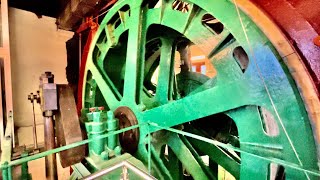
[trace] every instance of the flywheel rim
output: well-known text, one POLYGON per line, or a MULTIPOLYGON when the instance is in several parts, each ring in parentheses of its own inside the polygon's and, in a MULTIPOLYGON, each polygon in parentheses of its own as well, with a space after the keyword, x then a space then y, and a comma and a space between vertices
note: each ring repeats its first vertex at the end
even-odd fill
MULTIPOLYGON (((123 106, 125 105, 131 107, 131 108, 136 114, 138 120, 141 119, 145 118, 143 122, 148 122, 153 119, 151 115, 147 115, 147 119, 145 116, 143 112, 146 109, 140 104, 141 100, 140 98, 133 100, 132 102, 132 99, 134 95, 127 95, 132 97, 130 102, 130 98, 126 98, 125 94, 126 92, 123 92, 124 100, 121 100, 121 95, 118 94, 120 93, 114 93, 116 88, 107 88, 107 86, 113 86, 112 83, 112 79, 111 81, 109 77, 108 79, 108 75, 103 72, 101 72, 101 69, 95 68, 92 66, 99 66, 99 62, 95 63, 97 64, 92 63, 92 56, 94 56, 98 54, 94 51, 97 49, 97 45, 102 47, 98 47, 102 52, 104 48, 106 51, 108 48, 112 48, 116 46, 116 40, 111 38, 110 40, 110 34, 106 36, 107 40, 109 37, 109 39, 106 43, 108 47, 103 47, 103 44, 97 42, 102 40, 100 38, 103 36, 99 36, 104 32, 102 31, 107 31, 108 27, 108 22, 111 18, 112 21, 112 13, 117 13, 123 8, 125 4, 129 4, 130 9, 131 13, 130 17, 136 15, 140 17, 142 15, 140 11, 138 12, 135 11, 136 8, 139 8, 139 4, 137 7, 138 2, 132 3, 124 1, 119 1, 106 17, 102 23, 101 27, 98 31, 93 42, 94 45, 95 43, 95 46, 91 46, 90 52, 88 58, 89 56, 88 62, 86 68, 87 68, 86 73, 90 70, 94 72, 98 76, 93 77, 99 82, 103 81, 108 82, 101 85, 101 84, 97 83, 101 88, 99 89, 103 89, 106 92, 102 92, 102 94, 105 93, 104 96, 109 107, 112 110, 119 106, 123 106), (109 94, 110 97, 110 93, 115 94, 114 96, 116 96, 113 101, 112 102, 108 102, 109 96, 107 99, 105 94, 109 94)), ((169 24, 172 22, 168 21, 166 25, 165 23, 164 25, 177 30, 178 29, 180 28, 180 33, 182 32, 190 39, 198 39, 196 38, 191 36, 197 36, 186 30, 181 30, 181 24, 169 24), (189 35, 187 34, 190 33, 189 35)), ((257 43, 258 50, 261 50, 260 54, 262 54, 264 47, 259 47, 262 45, 259 43, 264 42, 264 43, 268 42, 268 40, 264 35, 260 35, 263 37, 258 42, 254 41, 253 44, 257 43)), ((202 7, 203 8, 197 7, 203 10, 204 9, 210 9, 210 6, 206 6, 209 4, 205 4, 208 2, 198 2, 194 0, 189 2, 194 3, 202 7)), ((235 35, 238 33, 232 33, 234 32, 230 31, 236 38, 238 42, 239 41, 241 45, 246 43, 246 39, 238 34, 239 35, 235 35)), ((252 28, 250 25, 251 31, 250 31, 250 29, 248 33, 250 37, 250 32, 251 32, 255 32, 253 33, 258 36, 261 32, 255 28, 252 28)), ((218 12, 213 15, 218 19, 227 27, 228 27, 228 25, 223 22, 224 17, 221 17, 221 20, 218 12)), ((229 3, 233 5, 232 3, 228 2, 221 2, 219 3, 218 1, 214 3, 222 6, 222 5, 226 3, 229 3)), ((142 82, 141 82, 134 80, 136 84, 130 87, 137 87, 139 83, 142 84, 142 82)), ((129 31, 129 36, 128 38, 130 42, 130 38, 131 39, 135 40, 133 36, 132 38, 129 31)), ((125 16, 122 17, 120 16, 121 21, 125 22, 125 16)), ((136 62, 133 63, 139 68, 141 68, 139 64, 136 62)), ((134 93, 138 94, 142 92, 142 90, 138 90, 134 93)), ((250 48, 245 46, 247 45, 243 45, 244 49, 248 50, 250 48)), ((310 161, 309 164, 310 168, 314 168, 315 166, 310 164, 310 161)), ((140 74, 136 74, 133 76, 142 76, 141 73, 140 74)), ((272 52, 273 49, 269 49, 269 53, 273 53, 272 52)), ((259 106, 263 106, 266 104, 260 103, 259 106)), ((137 30, 141 30, 141 27, 138 27, 137 30)), ((130 69, 132 70, 128 71, 129 73, 135 70, 130 69)), ((296 160, 292 160, 293 162, 298 163, 296 160)), ((142 11, 147 11, 145 7, 142 11)), ((164 13, 162 18, 166 18, 164 13)), ((246 178, 246 176, 241 176, 241 178, 246 178)), ((113 34, 116 38, 117 35, 115 35, 117 32, 113 34)), ((293 95, 291 92, 292 95, 296 96, 296 95, 293 91, 293 95)), ((229 5, 229 6, 234 8, 234 6, 229 5)), ((136 19, 132 20, 135 21, 139 21, 136 19)), ((283 79, 287 76, 282 76, 283 79)), ((239 81, 243 80, 240 77, 239 81)), ((85 94, 85 88, 82 89, 84 89, 84 93, 82 94, 85 94)), ((155 110, 155 112, 161 112, 156 110, 155 110)), ((140 141, 144 139, 142 138, 141 137, 140 141)), ((119 28, 121 28, 121 22, 119 28)), ((126 86, 125 82, 123 86, 126 86)), ((251 85, 249 84, 245 84, 245 86, 247 85, 251 85)), ((242 86, 241 86, 241 88, 246 88, 242 86)), ((237 111, 233 113, 237 114, 237 111)), ((142 145, 145 142, 141 142, 142 145)), ((247 17, 242 14, 243 16, 247 18, 247 17)), ((133 47, 137 46, 138 45, 134 45, 133 47)), ((126 28, 124 24, 124 29, 126 28)), ((234 26, 235 25, 231 25, 229 26, 234 26)), ((148 111, 145 112, 148 114, 148 111)), ((140 130, 143 131, 147 131, 145 130, 140 130)), ((231 28, 231 30, 233 29, 235 28, 231 28)), ((119 33, 121 34, 123 33, 118 32, 119 33)), ((290 82, 290 78, 289 76, 289 80, 290 82)), ((234 86, 238 88, 240 87, 234 86)), ((239 33, 242 34, 243 36, 243 33, 239 33)), ((87 75, 83 76, 86 77, 86 76, 87 75)), ((247 171, 249 171, 248 168, 247 171)), ((250 22, 252 21, 247 21, 250 22)), ((120 36, 119 34, 118 37, 120 36)), ((139 150, 142 151, 144 150, 139 150)))

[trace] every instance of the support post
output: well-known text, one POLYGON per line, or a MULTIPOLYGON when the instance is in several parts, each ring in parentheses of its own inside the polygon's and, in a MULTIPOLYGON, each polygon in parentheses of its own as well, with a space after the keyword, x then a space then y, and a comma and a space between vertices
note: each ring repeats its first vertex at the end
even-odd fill
MULTIPOLYGON (((5 87, 1 87, 5 89, 5 101, 6 105, 5 109, 6 113, 5 112, 7 121, 11 121, 12 126, 11 128, 12 146, 15 147, 14 127, 13 116, 12 93, 11 72, 11 64, 10 53, 9 32, 8 11, 8 4, 7 0, 1 0, 1 20, 2 26, 1 31, 2 41, 0 51, 0 58, 3 58, 4 68, 4 81, 5 87)), ((1 134, 2 141, 4 132, 3 128, 4 122, 2 122, 0 131, 2 131, 1 134)))
POLYGON ((8 162, 6 162, 2 165, 6 166, 6 167, 2 169, 2 179, 5 180, 9 180, 8 174, 9 176, 8 172, 8 168, 7 165, 8 167, 8 162))
MULTIPOLYGON (((58 109, 57 100, 57 91, 56 84, 54 84, 54 75, 50 72, 46 72, 40 76, 40 105, 43 113, 44 119, 44 124, 45 146, 45 150, 55 149, 55 137, 54 130, 53 111, 58 109)), ((56 155, 55 153, 45 157, 46 173, 46 178, 52 180, 58 179, 57 178, 57 172, 56 155)))
MULTIPOLYGON (((30 173, 29 175, 28 166, 28 162, 25 162, 21 164, 21 175, 20 179, 26 180, 30 180, 32 179, 30 173)), ((21 155, 22 158, 24 158, 28 156, 28 152, 23 152, 21 155)))
MULTIPOLYGON (((55 149, 55 142, 54 129, 52 116, 45 116, 44 119, 44 134, 46 138, 45 141, 45 150, 55 149)), ((53 154, 46 156, 45 160, 46 168, 46 178, 52 180, 57 179, 57 171, 56 158, 56 154, 53 154)))

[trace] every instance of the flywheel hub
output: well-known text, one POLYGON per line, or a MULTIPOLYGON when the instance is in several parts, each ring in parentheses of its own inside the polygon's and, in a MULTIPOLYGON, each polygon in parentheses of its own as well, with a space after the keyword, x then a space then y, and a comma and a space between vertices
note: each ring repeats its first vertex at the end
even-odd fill
MULTIPOLYGON (((119 139, 121 146, 125 152, 132 153, 132 154, 136 152, 138 146, 139 140, 139 129, 134 129, 124 132, 119 135, 119 139)), ((119 120, 119 125, 120 129, 121 129, 133 126, 138 124, 137 118, 131 109, 123 106, 116 109, 114 113, 116 118, 119 120)))

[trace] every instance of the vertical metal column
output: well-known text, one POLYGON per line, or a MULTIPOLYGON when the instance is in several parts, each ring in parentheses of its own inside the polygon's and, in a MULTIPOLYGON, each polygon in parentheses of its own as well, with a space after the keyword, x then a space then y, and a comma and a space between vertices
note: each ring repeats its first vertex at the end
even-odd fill
MULTIPOLYGON (((2 31, 2 46, 0 49, 0 57, 3 58, 4 62, 4 68, 5 92, 6 112, 6 119, 7 121, 11 121, 11 132, 12 142, 13 148, 15 145, 14 129, 13 114, 12 96, 11 71, 11 65, 10 52, 9 33, 8 12, 8 4, 7 0, 1 0, 1 11, 2 31)), ((4 132, 3 133, 3 127, 1 130, 0 128, 1 134, 1 140, 3 137, 4 132)), ((0 126, 4 127, 3 126, 3 122, 0 126)))
MULTIPOLYGON (((48 114, 50 116, 45 116, 44 119, 44 134, 46 139, 45 140, 45 149, 47 150, 54 149, 55 147, 55 139, 54 132, 53 117, 48 114)), ((47 179, 53 180, 57 179, 57 169, 56 158, 56 154, 52 154, 45 157, 46 176, 47 179)))
MULTIPOLYGON (((4 117, 3 110, 2 101, 3 103, 2 98, 2 92, 1 90, 0 93, 0 144, 2 143, 4 135, 4 117)), ((1 62, 0 65, 0 89, 2 90, 2 73, 1 62)))
MULTIPOLYGON (((50 72, 46 72, 40 76, 40 104, 43 114, 44 118, 44 122, 45 150, 55 149, 55 139, 54 128, 53 111, 57 110, 58 109, 57 100, 57 88, 55 83, 54 85, 54 75, 50 72)), ((45 157, 46 174, 46 178, 52 180, 58 179, 57 178, 57 173, 56 154, 52 154, 45 157)))

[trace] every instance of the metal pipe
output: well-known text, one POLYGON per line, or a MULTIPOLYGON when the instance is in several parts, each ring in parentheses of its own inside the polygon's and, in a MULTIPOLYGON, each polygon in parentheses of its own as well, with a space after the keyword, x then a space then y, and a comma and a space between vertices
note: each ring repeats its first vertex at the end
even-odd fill
POLYGON ((286 167, 289 167, 296 170, 311 174, 312 175, 319 176, 320 178, 320 171, 313 170, 309 169, 305 169, 301 166, 290 162, 279 159, 261 156, 257 154, 240 149, 242 148, 235 147, 229 144, 225 144, 215 140, 200 136, 196 134, 189 133, 184 131, 168 127, 164 127, 160 126, 155 123, 149 123, 149 125, 157 128, 160 130, 165 130, 176 133, 182 135, 199 140, 211 144, 216 145, 223 148, 248 155, 271 162, 273 162, 277 164, 282 165, 286 167))
POLYGON ((97 172, 88 176, 82 179, 85 180, 93 180, 104 175, 109 173, 123 166, 123 162, 122 162, 118 164, 114 164, 116 165, 110 167, 97 172))
MULTIPOLYGON (((55 148, 55 142, 54 129, 53 120, 52 116, 45 116, 44 119, 44 127, 45 145, 45 150, 50 150, 55 148)), ((45 157, 46 173, 46 178, 52 180, 58 179, 57 178, 57 173, 56 154, 54 153, 45 157)))
MULTIPOLYGON (((42 158, 49 155, 54 153, 58 153, 65 150, 80 146, 92 142, 97 139, 103 139, 110 136, 128 131, 137 128, 147 125, 155 127, 160 130, 160 129, 164 129, 173 132, 196 139, 212 144, 225 148, 228 150, 230 149, 238 152, 253 156, 257 158, 272 162, 300 171, 306 172, 312 175, 319 176, 320 176, 320 172, 315 170, 308 169, 304 169, 304 168, 296 164, 290 162, 286 162, 282 160, 274 158, 264 157, 254 154, 253 153, 244 151, 238 148, 221 143, 214 140, 186 132, 171 128, 166 127, 162 127, 154 123, 142 123, 142 124, 131 126, 126 128, 102 135, 99 136, 94 139, 88 139, 57 148, 52 150, 50 150, 37 154, 23 158, 12 161, 7 164, 0 164, 0 168, 1 170, 5 170, 8 166, 12 166, 19 165, 25 162, 31 161, 42 158)), ((1 160, 3 159, 2 157, 1 160)))
POLYGON ((79 73, 81 69, 82 54, 82 35, 83 34, 79 33, 79 48, 78 46, 79 50, 79 67, 78 65, 79 69, 79 73))
POLYGON ((8 175, 8 180, 13 180, 12 173, 12 167, 10 165, 8 168, 8 173, 7 171, 8 175))
POLYGON ((138 175, 144 179, 150 180, 154 180, 157 178, 155 178, 141 170, 134 166, 130 163, 126 161, 124 163, 125 166, 136 174, 138 175))
POLYGON ((37 138, 36 124, 35 113, 34 106, 34 102, 32 102, 33 116, 33 135, 34 145, 34 149, 38 149, 37 138))
POLYGON ((122 179, 125 180, 129 180, 128 170, 126 166, 122 166, 122 179))
POLYGON ((151 175, 151 139, 150 126, 148 126, 148 137, 147 135, 148 141, 148 145, 147 143, 148 147, 148 171, 151 175))
MULTIPOLYGON (((30 156, 23 158, 19 159, 9 162, 8 166, 12 166, 19 165, 25 162, 31 161, 42 158, 46 156, 50 155, 54 153, 58 153, 62 151, 74 148, 82 145, 87 144, 96 140, 97 139, 105 139, 105 138, 113 135, 122 133, 133 129, 138 128, 144 125, 148 125, 146 124, 141 124, 139 125, 131 126, 114 132, 105 134, 94 138, 95 139, 88 139, 81 141, 77 142, 64 146, 43 152, 30 156)), ((6 167, 5 165, 1 164, 0 167, 0 169, 2 169, 6 167)))
POLYGON ((5 162, 4 165, 5 167, 6 165, 6 167, 2 169, 2 179, 4 180, 8 180, 9 179, 8 176, 8 165, 7 167, 8 163, 9 162, 5 162))

